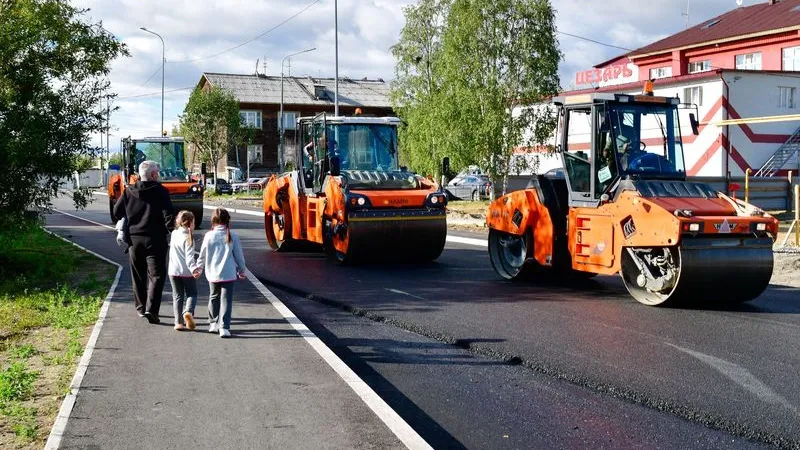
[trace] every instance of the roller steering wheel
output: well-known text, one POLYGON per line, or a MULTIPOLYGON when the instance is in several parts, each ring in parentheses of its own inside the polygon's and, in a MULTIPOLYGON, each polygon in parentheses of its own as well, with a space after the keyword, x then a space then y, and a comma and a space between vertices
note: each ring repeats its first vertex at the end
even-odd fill
POLYGON ((654 153, 646 153, 635 158, 628 163, 628 169, 640 171, 645 170, 650 170, 654 171, 661 167, 665 167, 674 172, 674 164, 662 156, 654 153))

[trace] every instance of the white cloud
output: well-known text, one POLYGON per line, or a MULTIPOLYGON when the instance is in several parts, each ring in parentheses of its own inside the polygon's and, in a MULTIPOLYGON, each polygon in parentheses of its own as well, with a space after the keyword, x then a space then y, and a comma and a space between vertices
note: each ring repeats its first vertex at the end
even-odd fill
MULTIPOLYGON (((291 62, 291 74, 332 77, 334 73, 334 0, 322 0, 277 30, 235 50, 216 57, 194 62, 178 62, 208 56, 250 40, 311 4, 313 0, 277 0, 244 2, 237 0, 73 0, 76 6, 92 9, 87 15, 92 20, 100 22, 128 46, 131 56, 113 62, 111 78, 114 91, 122 97, 151 93, 156 95, 115 102, 121 109, 112 116, 112 149, 117 148, 120 136, 156 134, 160 126, 160 73, 143 86, 145 81, 161 64, 161 42, 154 36, 139 30, 142 25, 161 34, 166 46, 166 90, 195 86, 203 72, 254 73, 257 60, 266 61, 268 74, 279 74, 281 60, 286 54, 316 46, 316 51, 295 57, 291 62)), ((683 0, 651 0, 645 4, 626 0, 553 0, 559 30, 626 48, 635 48, 684 29, 682 13, 687 5, 683 0)), ((338 0, 340 76, 392 79, 394 62, 388 48, 395 43, 404 22, 402 10, 412 0, 338 0)), ((558 39, 565 58, 560 67, 562 85, 567 86, 574 78, 574 73, 625 52, 561 34, 558 39)), ((735 0, 704 0, 691 2, 691 21, 694 25, 735 7, 735 0)), ((165 126, 168 130, 182 111, 189 94, 188 90, 165 95, 165 126)), ((746 5, 766 0, 745 0, 746 5)))

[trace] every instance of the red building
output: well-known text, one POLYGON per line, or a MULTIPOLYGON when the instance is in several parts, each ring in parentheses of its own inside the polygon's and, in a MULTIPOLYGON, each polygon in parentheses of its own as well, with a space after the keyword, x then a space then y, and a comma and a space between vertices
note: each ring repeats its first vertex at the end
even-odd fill
POLYGON ((581 92, 599 92, 639 93, 646 79, 655 79, 655 95, 678 96, 685 102, 697 105, 702 126, 700 136, 692 136, 686 117, 682 117, 687 174, 691 176, 741 176, 748 169, 760 176, 774 176, 800 170, 800 121, 793 117, 798 111, 798 92, 800 88, 800 0, 766 0, 759 4, 735 9, 685 30, 576 74, 575 82, 579 89, 565 94, 581 92), (749 121, 733 124, 723 124, 726 119, 750 119, 776 116, 789 116, 779 121, 749 121))

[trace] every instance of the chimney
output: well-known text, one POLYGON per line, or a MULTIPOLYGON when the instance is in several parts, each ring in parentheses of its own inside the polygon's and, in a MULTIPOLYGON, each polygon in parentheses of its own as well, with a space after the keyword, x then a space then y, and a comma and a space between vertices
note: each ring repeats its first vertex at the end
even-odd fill
POLYGON ((768 4, 771 5, 773 5, 777 3, 777 0, 768 0, 768 4))

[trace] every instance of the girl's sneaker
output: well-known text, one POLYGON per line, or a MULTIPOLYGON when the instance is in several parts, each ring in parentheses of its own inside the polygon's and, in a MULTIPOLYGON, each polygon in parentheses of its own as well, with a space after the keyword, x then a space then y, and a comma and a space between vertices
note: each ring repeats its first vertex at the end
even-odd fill
POLYGON ((183 331, 187 330, 187 327, 182 324, 175 324, 174 329, 177 331, 183 331))
POLYGON ((219 334, 221 338, 227 338, 231 337, 231 334, 229 330, 227 329, 222 328, 219 330, 219 334))
POLYGON ((189 312, 187 312, 182 315, 186 324, 186 327, 190 330, 194 330, 196 327, 192 314, 189 312))
POLYGON ((211 333, 216 333, 218 330, 218 324, 216 323, 212 323, 209 325, 209 329, 208 332, 211 333))

